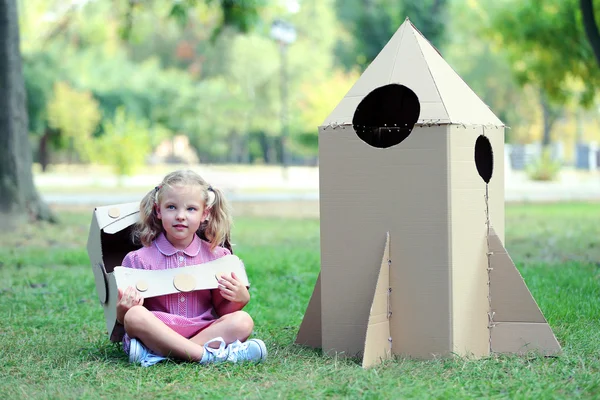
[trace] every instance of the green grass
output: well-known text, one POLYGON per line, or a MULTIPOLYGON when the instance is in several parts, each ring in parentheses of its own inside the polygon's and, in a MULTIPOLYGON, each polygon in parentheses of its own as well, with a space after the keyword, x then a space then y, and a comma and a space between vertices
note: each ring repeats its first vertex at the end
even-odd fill
POLYGON ((256 321, 256 336, 264 339, 270 352, 268 361, 261 365, 219 365, 204 367, 195 364, 170 362, 145 369, 129 365, 119 346, 108 341, 85 248, 91 213, 60 213, 61 225, 22 226, 16 232, 4 232, 0 240, 0 397, 9 399, 154 398, 356 398, 379 399, 417 398, 508 398, 512 399, 595 398, 600 397, 600 246, 597 233, 600 222, 600 204, 507 205, 507 247, 563 347, 564 353, 557 358, 494 356, 478 360, 461 358, 421 361, 398 359, 365 371, 353 360, 322 356, 319 351, 292 344, 316 280, 319 267, 319 225, 317 220, 237 218, 234 232, 236 252, 248 265, 253 301, 246 307, 256 321))

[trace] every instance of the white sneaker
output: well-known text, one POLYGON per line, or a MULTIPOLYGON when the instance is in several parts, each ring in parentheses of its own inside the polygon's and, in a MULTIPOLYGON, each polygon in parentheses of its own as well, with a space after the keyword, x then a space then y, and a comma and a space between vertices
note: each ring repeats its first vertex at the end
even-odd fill
POLYGON ((257 363, 263 362, 267 357, 267 350, 263 341, 259 339, 251 339, 243 343, 238 340, 230 344, 228 348, 229 352, 227 359, 227 361, 235 363, 240 362, 249 361, 257 363))
POLYGON ((166 359, 166 357, 159 356, 154 354, 141 343, 141 342, 134 338, 133 337, 130 341, 129 358, 129 362, 134 364, 139 363, 143 367, 148 367, 166 359))
POLYGON ((228 350, 225 342, 220 336, 209 341, 204 344, 204 354, 200 363, 202 364, 223 362, 227 360, 228 354, 228 350), (218 348, 211 347, 208 345, 216 342, 220 343, 218 348))

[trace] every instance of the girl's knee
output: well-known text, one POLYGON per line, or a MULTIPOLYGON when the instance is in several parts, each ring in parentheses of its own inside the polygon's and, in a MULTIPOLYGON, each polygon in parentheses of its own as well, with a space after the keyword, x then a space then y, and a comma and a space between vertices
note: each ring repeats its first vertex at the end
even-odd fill
POLYGON ((240 324, 247 327, 251 331, 254 327, 254 323, 252 318, 247 312, 243 311, 238 311, 238 317, 240 321, 240 324))
POLYGON ((144 327, 148 318, 151 314, 145 307, 141 306, 134 306, 126 312, 123 323, 126 331, 130 337, 136 337, 138 332, 144 327))
POLYGON ((230 314, 227 317, 235 328, 238 333, 239 339, 244 339, 251 335, 254 326, 254 322, 251 316, 247 312, 243 311, 237 311, 230 314))

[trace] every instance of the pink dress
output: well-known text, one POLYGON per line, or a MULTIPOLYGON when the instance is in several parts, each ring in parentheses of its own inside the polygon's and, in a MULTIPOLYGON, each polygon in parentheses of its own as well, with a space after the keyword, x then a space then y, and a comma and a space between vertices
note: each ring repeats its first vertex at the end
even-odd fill
MULTIPOLYGON (((218 317, 212 303, 212 295, 209 289, 184 293, 183 292, 144 299, 144 306, 169 327, 186 338, 192 337, 215 321, 218 317)), ((126 255, 122 263, 124 267, 149 270, 162 270, 200 264, 220 258, 231 253, 228 249, 218 246, 211 252, 209 243, 196 236, 190 245, 184 250, 177 250, 166 238, 162 232, 149 246, 141 248, 126 255)), ((126 333, 123 339, 123 347, 125 352, 129 353, 130 338, 126 333)))

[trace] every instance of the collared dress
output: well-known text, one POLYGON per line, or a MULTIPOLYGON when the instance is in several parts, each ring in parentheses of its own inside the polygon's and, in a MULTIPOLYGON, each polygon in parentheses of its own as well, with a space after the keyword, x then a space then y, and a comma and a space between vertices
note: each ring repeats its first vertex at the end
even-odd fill
MULTIPOLYGON (((211 290, 201 290, 189 292, 183 292, 144 299, 144 306, 160 320, 176 332, 187 338, 194 336, 214 322, 218 317, 213 306, 211 290)), ((131 252, 126 255, 122 264, 125 267, 148 270, 157 270, 172 269, 186 266, 202 264, 222 257, 231 253, 228 249, 218 246, 211 252, 209 243, 196 235, 190 245, 184 250, 176 249, 167 239, 162 232, 150 245, 131 252)), ((129 354, 130 338, 126 333, 123 338, 123 349, 129 354)))

